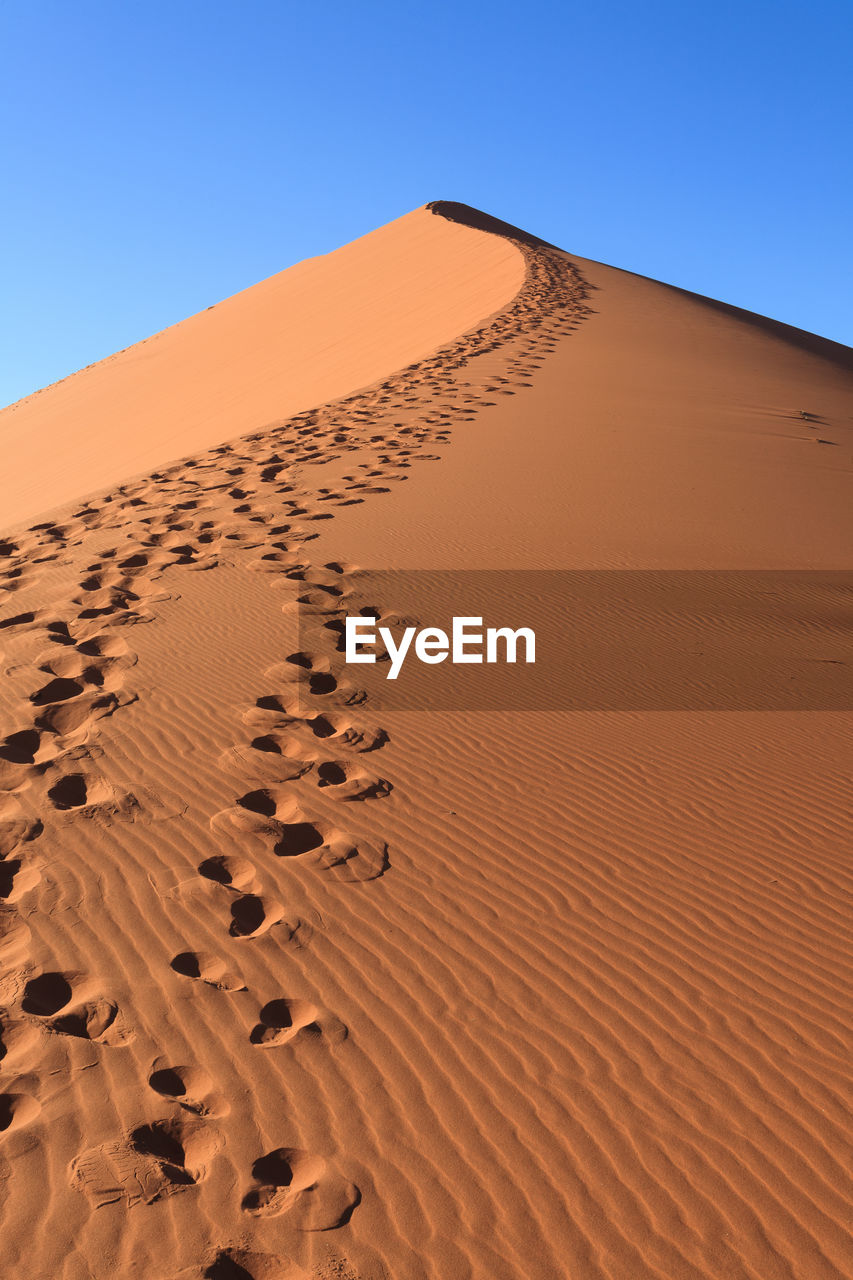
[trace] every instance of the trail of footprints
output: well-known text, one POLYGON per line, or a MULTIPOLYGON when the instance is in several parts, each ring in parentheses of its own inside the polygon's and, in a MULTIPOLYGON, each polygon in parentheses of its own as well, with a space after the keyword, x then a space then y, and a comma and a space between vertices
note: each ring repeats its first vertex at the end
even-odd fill
MULTIPOLYGON (((234 852, 212 854, 196 870, 223 893, 223 932, 239 943, 307 941, 311 928, 265 890, 263 868, 274 857, 295 869, 362 885, 384 874, 390 865, 386 845, 358 834, 360 803, 381 800, 392 790, 375 765, 388 736, 371 718, 362 694, 342 676, 342 630, 352 566, 338 561, 316 564, 309 553, 318 522, 406 480, 414 463, 435 460, 434 446, 449 444, 451 427, 524 387, 558 339, 575 328, 586 314, 587 287, 577 269, 558 251, 518 239, 527 266, 525 284, 513 303, 479 328, 372 387, 191 457, 89 500, 61 519, 44 521, 0 540, 0 594, 9 601, 0 619, 0 647, 22 636, 43 644, 19 718, 0 741, 0 1142, 37 1121, 41 1109, 32 1064, 44 1035, 82 1038, 106 1051, 132 1041, 131 1020, 84 975, 35 970, 28 960, 29 929, 19 908, 38 909, 41 840, 47 821, 133 821, 145 798, 118 795, 97 772, 95 744, 100 721, 135 699, 127 681, 135 661, 125 629, 151 621, 175 571, 210 571, 221 563, 241 563, 288 591, 284 609, 301 608, 311 619, 310 645, 270 668, 228 760, 246 787, 210 819, 213 832, 234 852), (26 589, 57 568, 77 570, 71 599, 57 611, 25 607, 26 589), (299 483, 304 465, 333 463, 359 452, 341 483, 324 489, 299 483)), ((72 1163, 69 1180, 97 1203, 146 1204, 200 1184, 222 1144, 215 1122, 231 1109, 201 1064, 152 1063, 146 1084, 167 1109, 161 1120, 131 1126, 113 1142, 81 1153, 72 1163)), ((303 1231, 347 1223, 361 1196, 321 1155, 284 1145, 258 1155, 245 1177, 241 1208, 249 1218, 285 1214, 303 1231)), ((257 1050, 273 1050, 308 1036, 339 1044, 347 1035, 342 1022, 310 1001, 278 996, 260 1005, 248 1039, 257 1050)), ((222 956, 190 949, 170 959, 174 973, 227 994, 245 991, 245 983, 222 956)), ((189 1276, 262 1278, 282 1261, 225 1245, 189 1276)))

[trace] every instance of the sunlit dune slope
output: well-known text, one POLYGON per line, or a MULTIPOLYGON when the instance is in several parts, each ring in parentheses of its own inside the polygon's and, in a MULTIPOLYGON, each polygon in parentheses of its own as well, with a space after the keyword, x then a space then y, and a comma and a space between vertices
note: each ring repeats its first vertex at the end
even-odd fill
POLYGON ((508 240, 438 216, 423 207, 325 256, 307 260, 19 402, 0 413, 0 451, 3 457, 0 522, 6 526, 197 449, 209 447, 365 385, 424 355, 506 304, 522 285, 523 258, 508 240))

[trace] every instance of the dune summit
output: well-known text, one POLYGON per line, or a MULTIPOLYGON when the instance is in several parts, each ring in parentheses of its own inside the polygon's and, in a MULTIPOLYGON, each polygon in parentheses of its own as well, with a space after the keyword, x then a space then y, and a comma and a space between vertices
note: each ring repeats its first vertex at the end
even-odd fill
MULTIPOLYGON (((0 1180, 4 1271, 26 1278, 477 1280, 842 1280, 850 1274, 850 950, 843 928, 849 891, 850 712, 743 710, 736 670, 779 627, 797 641, 792 681, 819 664, 826 687, 853 662, 847 602, 828 577, 851 566, 851 353, 817 337, 566 253, 468 207, 438 201, 325 258, 302 264, 6 410, 0 567, 0 1180), (684 585, 647 625, 689 653, 700 706, 703 633, 732 635, 733 701, 727 711, 564 711, 529 711, 381 710, 345 658, 358 569, 420 571, 415 603, 387 587, 360 615, 390 629, 430 622, 440 580, 453 570, 664 570, 684 585), (798 591, 759 594, 744 617, 702 615, 689 588, 690 571, 797 571, 798 591)), ((606 652, 619 595, 583 617, 589 651, 606 652)))

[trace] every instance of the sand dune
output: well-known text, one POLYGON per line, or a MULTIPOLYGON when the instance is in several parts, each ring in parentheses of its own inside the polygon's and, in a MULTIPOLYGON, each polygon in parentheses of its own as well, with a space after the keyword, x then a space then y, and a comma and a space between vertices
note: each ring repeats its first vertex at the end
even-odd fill
MULTIPOLYGON (((340 631, 356 569, 847 569, 850 555, 851 375, 849 354, 819 339, 560 251, 461 206, 437 204, 305 269, 304 289, 274 280, 232 300, 229 324, 198 317, 159 337, 163 364, 148 393, 164 421, 147 462, 114 437, 105 472, 91 472, 137 375, 119 356, 6 413, 57 440, 70 420, 67 489, 53 476, 50 517, 9 529, 2 543, 3 734, 0 749, 0 1220, 9 1275, 70 1280, 318 1277, 509 1280, 839 1280, 849 1274, 849 952, 842 929, 849 890, 850 714, 838 712, 380 712, 342 662, 340 631), (341 323, 335 354, 299 347, 304 383, 279 366, 255 400, 254 325, 262 312, 295 342, 302 306, 313 288, 319 326, 341 323), (351 344, 341 297, 367 280, 381 298, 351 344), (203 394, 175 346, 184 328, 206 378, 203 394), (239 412, 214 389, 224 351, 239 412), (354 272, 339 294, 333 282, 351 253, 354 272)), ((795 621, 821 660, 850 664, 849 623, 816 608, 795 621)))
POLYGON ((266 426, 383 377, 430 352, 506 304, 522 286, 524 261, 507 240, 417 210, 327 256, 304 261, 186 320, 38 392, 0 412, 0 446, 4 460, 3 523, 16 523, 176 458, 266 426))

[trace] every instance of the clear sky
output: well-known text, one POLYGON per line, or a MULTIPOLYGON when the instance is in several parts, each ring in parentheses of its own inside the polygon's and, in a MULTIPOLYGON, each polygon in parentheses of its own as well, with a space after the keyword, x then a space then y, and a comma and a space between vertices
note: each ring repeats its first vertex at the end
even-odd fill
POLYGON ((853 127, 853 0, 582 0, 395 1, 347 0, 0 0, 0 149, 3 182, 0 404, 8 403, 308 256, 323 253, 434 198, 461 200, 513 222, 571 251, 710 295, 853 345, 853 127))

